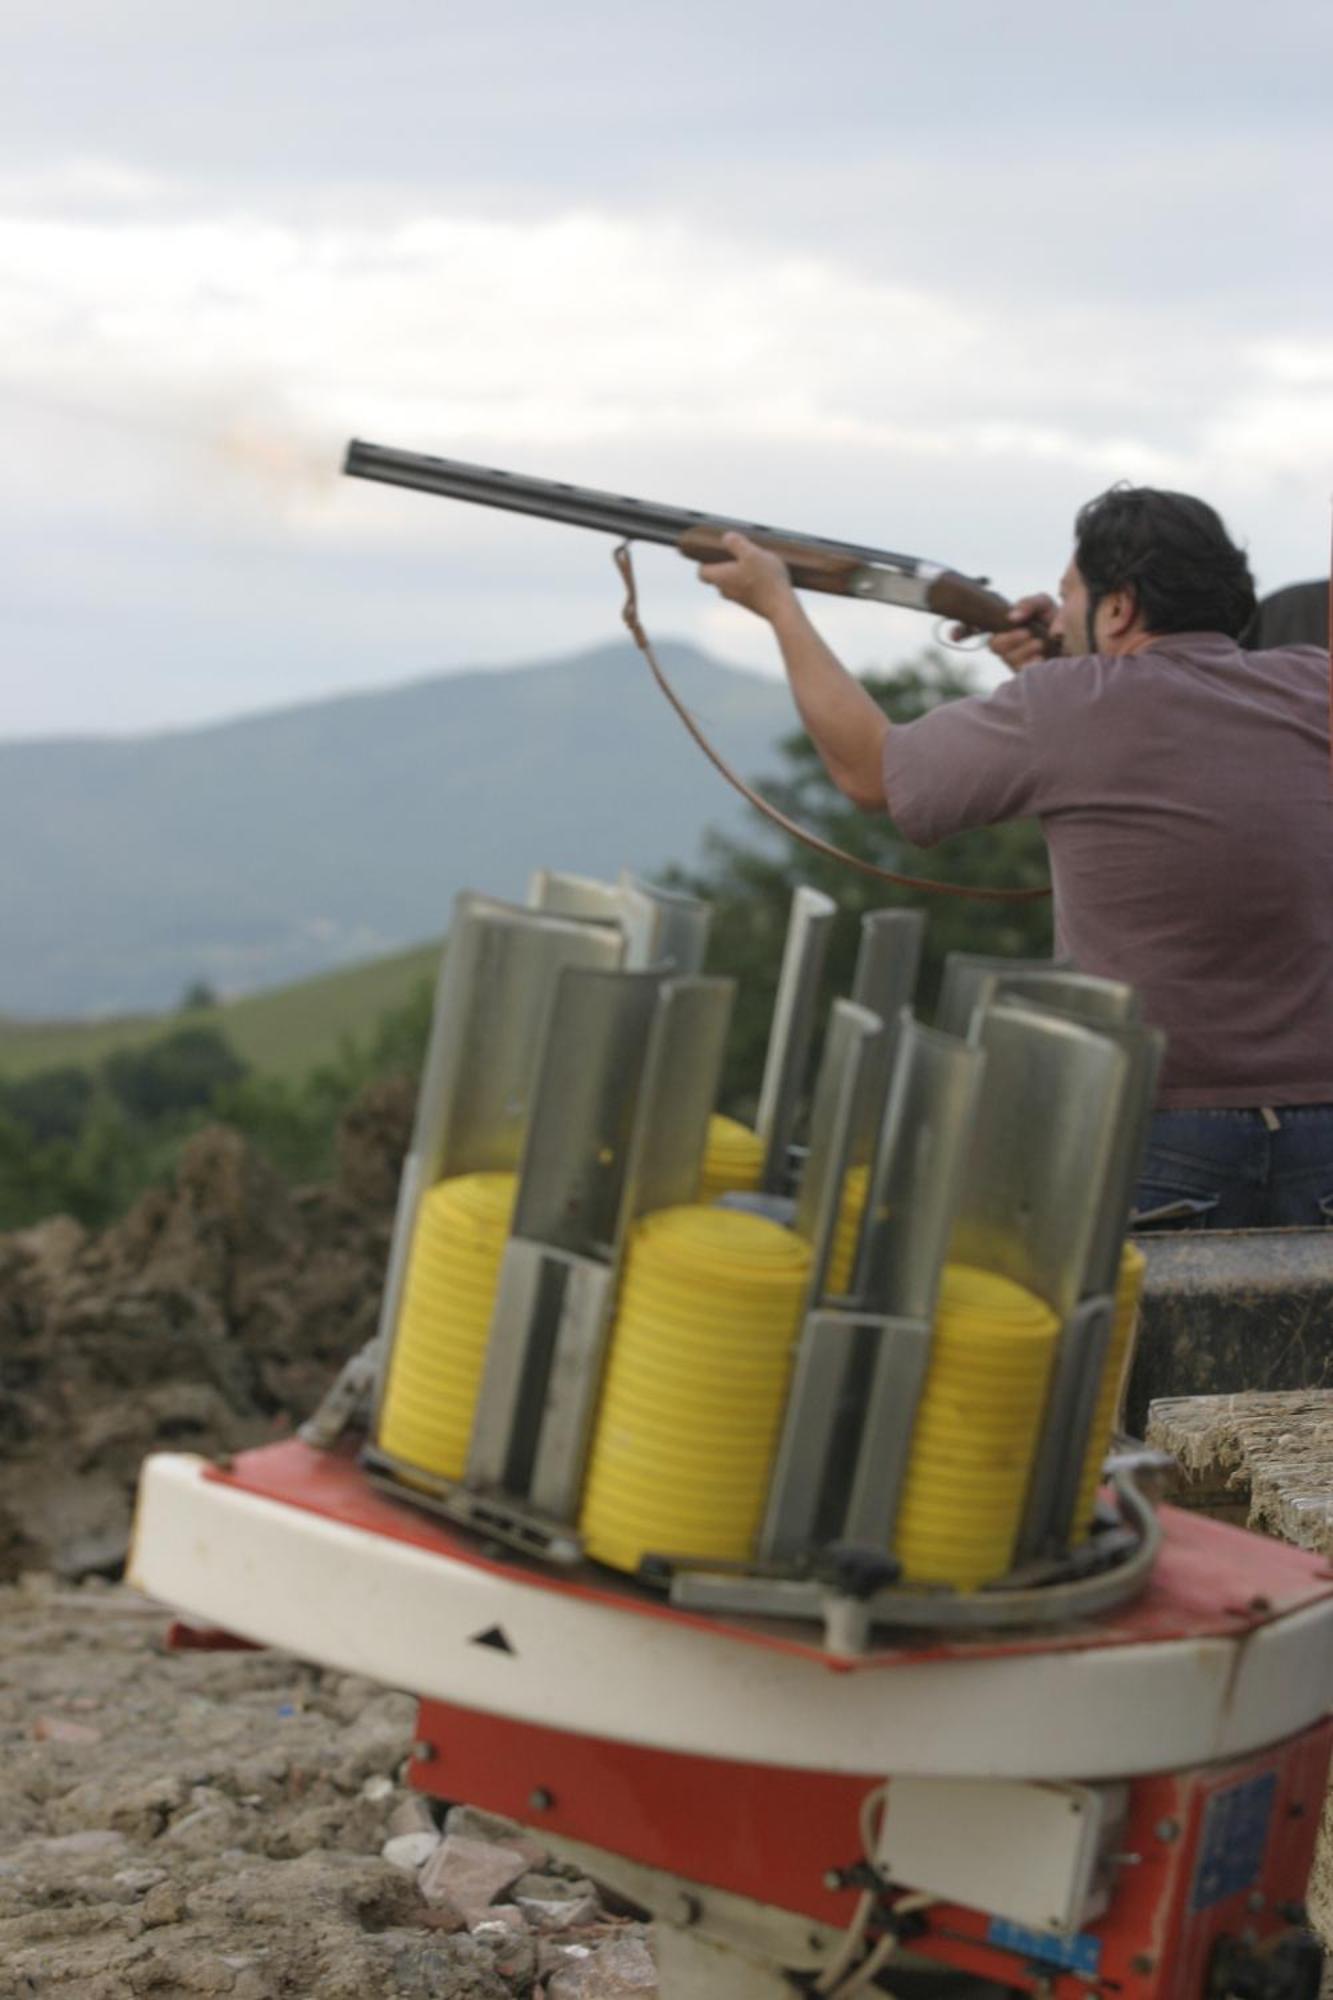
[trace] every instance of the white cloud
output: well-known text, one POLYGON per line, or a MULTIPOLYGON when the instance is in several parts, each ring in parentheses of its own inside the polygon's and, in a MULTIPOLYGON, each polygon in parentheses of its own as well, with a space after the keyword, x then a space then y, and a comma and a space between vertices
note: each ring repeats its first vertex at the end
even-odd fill
MULTIPOLYGON (((343 482, 336 474, 345 438, 359 436, 894 545, 989 570, 1010 590, 1051 578, 1075 503, 1120 475, 1214 492, 1263 550, 1271 581, 1306 548, 1310 496, 1326 487, 1333 442, 1333 352, 1316 329, 1257 343, 1252 328, 1154 301, 1038 300, 1021 283, 979 299, 966 284, 913 279, 910 260, 800 251, 659 212, 577 208, 519 218, 456 212, 418 202, 385 223, 301 221, 241 207, 202 207, 185 192, 102 159, 48 180, 45 213, 0 207, 0 396, 25 409, 26 466, 0 462, 0 509, 12 525, 43 515, 69 538, 69 568, 95 630, 94 577, 118 574, 117 605, 173 562, 188 568, 203 625, 283 658, 252 671, 256 700, 480 658, 511 659, 610 634, 600 611, 606 551, 587 541, 343 482), (269 584, 282 611, 248 639, 233 579, 247 562, 289 563, 300 589, 269 584), (358 577, 370 603, 398 594, 393 661, 354 652, 349 601, 358 577), (340 616, 299 607, 316 577, 340 616), (89 537, 120 554, 81 565, 77 541, 89 537)), ((250 685, 195 645, 187 598, 160 592, 142 602, 135 647, 158 613, 163 647, 191 643, 195 682, 176 681, 163 719, 244 706, 250 685)), ((653 573, 662 621, 736 656, 772 658, 763 629, 700 594, 680 567, 653 573)), ((922 642, 922 626, 857 609, 833 615, 831 629, 858 661, 922 642)), ((76 637, 65 630, 61 658, 67 702, 96 726, 106 715, 95 673, 79 676, 76 637)), ((0 725, 32 727, 34 695, 0 725)))
MULTIPOLYGON (((872 277, 843 263, 778 255, 671 221, 579 213, 525 223, 423 215, 385 231, 296 228, 242 215, 165 221, 0 219, 0 383, 176 428, 200 413, 204 432, 232 431, 229 409, 251 440, 286 411, 297 434, 355 429, 428 446, 548 454, 572 448, 581 460, 632 441, 647 464, 687 439, 742 453, 759 443, 883 454, 899 459, 1032 459, 1153 476, 1190 456, 1226 407, 1223 377, 1261 374, 1268 363, 1217 337, 1182 409, 1179 364, 1161 360, 1162 319, 1150 307, 1100 314, 1024 310, 1020 300, 981 308, 966 298, 872 277), (1145 415, 1173 405, 1166 425, 1126 433, 1121 411, 1136 381, 1145 415)), ((271 452, 304 465, 298 442, 271 452)))

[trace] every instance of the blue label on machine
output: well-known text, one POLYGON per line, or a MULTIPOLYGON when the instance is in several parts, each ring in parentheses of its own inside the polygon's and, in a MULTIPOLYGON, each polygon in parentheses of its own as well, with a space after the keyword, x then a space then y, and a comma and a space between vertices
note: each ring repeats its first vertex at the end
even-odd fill
POLYGON ((987 1942, 994 1947, 1068 1971, 1092 1975, 1099 1972, 1102 1947, 1100 1939, 1090 1933, 1071 1936, 1054 1936, 1029 1929, 1000 1918, 993 1918, 988 1925, 987 1942))
POLYGON ((1196 1911, 1206 1910, 1254 1884, 1261 1870, 1277 1786, 1277 1773, 1271 1771, 1213 1793, 1205 1809, 1200 1853, 1191 1891, 1191 1908, 1196 1911))

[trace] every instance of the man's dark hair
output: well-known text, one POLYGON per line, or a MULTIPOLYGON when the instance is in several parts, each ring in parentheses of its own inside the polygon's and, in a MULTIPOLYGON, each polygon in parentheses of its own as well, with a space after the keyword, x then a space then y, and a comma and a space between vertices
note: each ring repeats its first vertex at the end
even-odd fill
POLYGON ((1132 591, 1141 618, 1149 633, 1208 631, 1238 638, 1256 612, 1255 584, 1244 552, 1232 542, 1217 512, 1204 501, 1183 493, 1119 484, 1084 505, 1076 517, 1074 559, 1089 592, 1089 644, 1096 603, 1112 591, 1132 591))

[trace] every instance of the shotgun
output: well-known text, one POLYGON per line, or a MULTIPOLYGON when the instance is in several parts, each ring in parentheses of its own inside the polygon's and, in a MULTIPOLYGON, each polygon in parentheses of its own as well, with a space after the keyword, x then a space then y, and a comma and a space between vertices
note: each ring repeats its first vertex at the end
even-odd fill
POLYGON ((954 620, 974 632, 1012 630, 1009 604, 981 580, 915 557, 712 514, 663 506, 595 490, 353 440, 348 447, 343 468, 347 474, 477 504, 550 519, 619 537, 674 546, 697 564, 729 560, 720 536, 735 529, 786 561, 794 584, 800 588, 911 608, 954 620))

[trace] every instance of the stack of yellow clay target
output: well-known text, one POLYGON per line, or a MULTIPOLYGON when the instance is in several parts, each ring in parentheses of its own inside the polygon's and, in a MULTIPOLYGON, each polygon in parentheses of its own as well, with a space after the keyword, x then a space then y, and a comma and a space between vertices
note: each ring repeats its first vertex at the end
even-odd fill
POLYGON ((916 1422, 895 1535, 895 1548, 907 1582, 972 1588, 1002 1576, 1010 1568, 1021 1521, 1059 1330, 1057 1318, 1044 1301, 1006 1278, 972 1267, 952 1264, 943 1271, 928 1371, 916 1422))
POLYGON ((512 1173, 475 1173, 441 1181, 427 1192, 420 1203, 376 1437, 378 1445, 409 1478, 412 1470, 453 1482, 463 1476, 504 1247, 517 1185, 512 1173))
POLYGON ((831 1293, 844 1294, 851 1283, 858 1238, 868 1191, 870 1168, 864 1165, 849 1169, 844 1177, 839 1207, 835 1223, 825 1289, 831 1293))
POLYGON ((1146 1264, 1142 1253, 1132 1244, 1123 1246, 1118 1275, 1110 1340, 1099 1387, 1087 1453, 1081 1474, 1073 1525, 1074 1542, 1087 1537, 1092 1522, 1102 1467, 1109 1448, 1126 1367, 1129 1358, 1146 1264))
POLYGON ((756 1134, 737 1120, 715 1113, 709 1123, 697 1197, 699 1204, 710 1204, 724 1193, 740 1190, 752 1190, 758 1187, 762 1170, 763 1146, 756 1134))
POLYGON ((603 1392, 594 1432, 580 1525, 590 1556, 631 1572, 649 1552, 742 1561, 755 1555, 808 1278, 810 1253, 804 1241, 768 1219, 739 1211, 691 1205, 658 1211, 639 1222, 631 1237, 603 1392))

